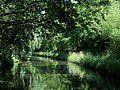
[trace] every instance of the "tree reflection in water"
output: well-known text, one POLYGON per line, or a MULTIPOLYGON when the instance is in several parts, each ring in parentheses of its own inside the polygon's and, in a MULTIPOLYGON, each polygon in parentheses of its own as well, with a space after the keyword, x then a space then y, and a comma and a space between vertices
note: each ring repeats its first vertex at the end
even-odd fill
POLYGON ((12 71, 8 71, 2 70, 4 71, 0 72, 0 90, 119 90, 120 88, 119 84, 120 84, 119 80, 116 80, 108 76, 106 78, 106 76, 94 71, 87 69, 81 67, 73 63, 69 63, 67 62, 63 63, 63 61, 59 62, 49 59, 43 58, 42 60, 40 57, 40 61, 36 60, 30 61, 32 62, 24 61, 20 62, 17 66, 17 68, 12 71))

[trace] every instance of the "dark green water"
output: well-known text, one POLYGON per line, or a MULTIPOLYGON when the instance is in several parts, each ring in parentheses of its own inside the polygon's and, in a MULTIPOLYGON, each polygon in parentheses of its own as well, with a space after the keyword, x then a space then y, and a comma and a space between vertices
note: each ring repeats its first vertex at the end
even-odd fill
POLYGON ((81 67, 73 63, 68 62, 64 61, 60 61, 54 60, 47 58, 33 57, 30 62, 26 61, 16 63, 16 67, 11 71, 1 71, 0 74, 0 90, 120 90, 120 79, 94 71, 92 70, 81 67))

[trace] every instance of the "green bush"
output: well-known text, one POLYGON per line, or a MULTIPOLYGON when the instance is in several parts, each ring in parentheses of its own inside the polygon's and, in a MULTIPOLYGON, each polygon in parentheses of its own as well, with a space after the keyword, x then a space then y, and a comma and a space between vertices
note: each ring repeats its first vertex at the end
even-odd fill
POLYGON ((68 57, 68 62, 73 62, 88 68, 94 69, 104 73, 108 73, 114 75, 120 75, 120 66, 119 68, 120 64, 120 58, 119 54, 108 52, 106 54, 98 55, 94 55, 90 53, 85 53, 82 52, 78 53, 70 53, 68 57))
POLYGON ((120 36, 119 38, 120 34, 120 13, 119 2, 115 1, 117 2, 112 3, 110 7, 109 8, 108 12, 105 17, 105 20, 102 20, 101 23, 101 28, 103 31, 105 36, 106 34, 110 39, 109 46, 110 44, 109 50, 115 52, 119 52, 120 48, 120 36))

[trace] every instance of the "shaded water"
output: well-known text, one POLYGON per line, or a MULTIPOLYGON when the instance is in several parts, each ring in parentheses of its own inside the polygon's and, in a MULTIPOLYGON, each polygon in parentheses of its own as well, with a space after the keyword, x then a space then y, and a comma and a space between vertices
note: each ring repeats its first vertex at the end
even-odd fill
POLYGON ((46 58, 34 57, 28 62, 29 61, 19 62, 16 66, 12 71, 8 71, 0 72, 0 90, 120 90, 120 83, 119 79, 114 78, 114 77, 102 74, 92 70, 81 67, 78 65, 74 63, 63 61, 57 61, 52 59, 46 58))

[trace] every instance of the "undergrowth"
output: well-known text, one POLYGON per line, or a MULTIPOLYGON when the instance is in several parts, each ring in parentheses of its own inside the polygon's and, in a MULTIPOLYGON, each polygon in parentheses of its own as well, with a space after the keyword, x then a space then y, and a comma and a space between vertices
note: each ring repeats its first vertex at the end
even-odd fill
POLYGON ((120 66, 119 68, 120 64, 120 57, 118 53, 117 54, 115 53, 109 52, 105 54, 101 55, 94 55, 90 53, 86 53, 80 52, 81 53, 76 53, 72 52, 74 53, 70 53, 68 57, 68 61, 71 62, 76 63, 83 66, 90 68, 95 69, 102 72, 107 73, 109 73, 115 75, 120 75, 120 66))

